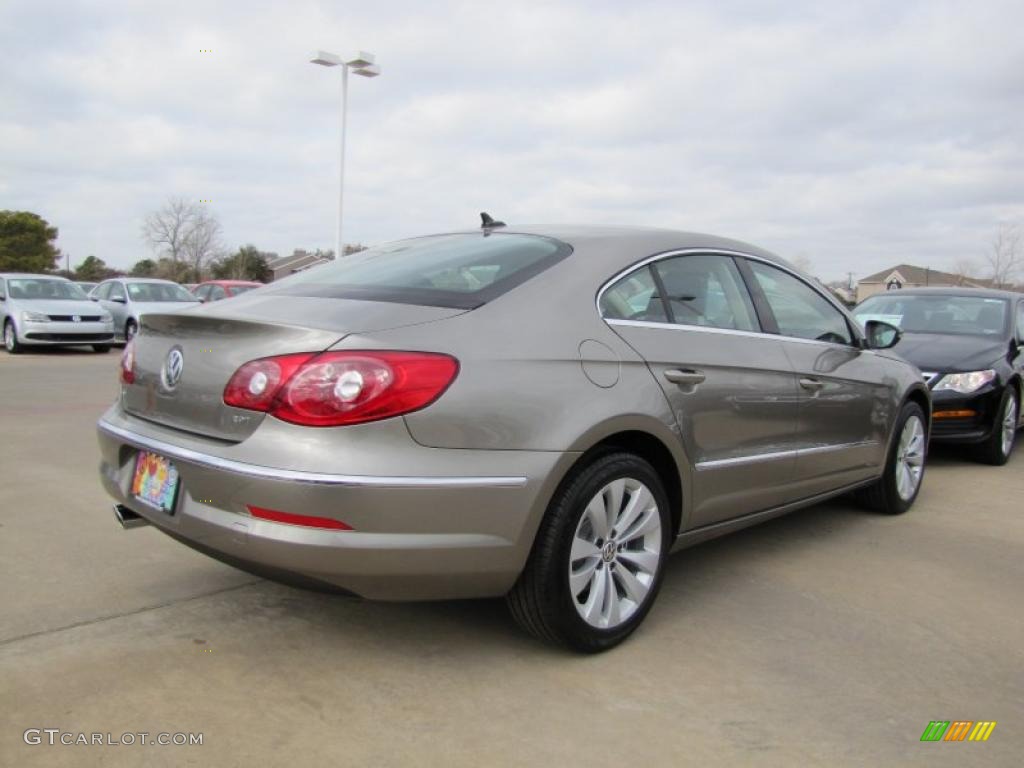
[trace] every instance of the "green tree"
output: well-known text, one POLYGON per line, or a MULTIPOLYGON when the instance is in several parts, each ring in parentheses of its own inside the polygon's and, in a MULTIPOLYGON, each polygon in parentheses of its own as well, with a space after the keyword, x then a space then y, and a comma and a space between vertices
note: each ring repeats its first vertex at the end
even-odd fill
POLYGON ((212 267, 213 276, 218 279, 234 279, 267 282, 272 278, 272 271, 269 266, 269 261, 273 254, 261 252, 253 245, 249 244, 239 248, 237 252, 214 263, 212 267))
POLYGON ((194 273, 192 266, 188 262, 182 261, 177 261, 168 257, 160 258, 156 265, 154 276, 162 279, 166 279, 181 283, 194 282, 198 282, 192 278, 194 273))
POLYGON ((136 262, 131 269, 130 275, 136 277, 155 277, 157 270, 157 263, 151 259, 146 258, 136 262))
POLYGON ((110 269, 103 260, 93 255, 89 255, 83 262, 76 266, 75 271, 75 279, 83 281, 98 282, 108 278, 115 274, 115 270, 110 269))
POLYGON ((60 252, 53 244, 58 235, 58 230, 37 214, 25 211, 2 210, 0 214, 0 271, 35 272, 46 272, 55 268, 60 252))

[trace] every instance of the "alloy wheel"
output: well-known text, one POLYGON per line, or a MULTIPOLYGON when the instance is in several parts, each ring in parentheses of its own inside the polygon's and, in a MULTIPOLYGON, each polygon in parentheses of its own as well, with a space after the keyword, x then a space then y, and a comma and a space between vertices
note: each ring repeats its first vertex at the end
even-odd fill
POLYGON ((620 478, 605 485, 587 505, 577 525, 572 541, 568 572, 571 598, 581 618, 589 625, 602 629, 612 629, 626 622, 644 603, 654 583, 661 557, 662 543, 661 516, 654 496, 646 485, 634 478, 620 478))
POLYGON ((1002 421, 1002 438, 1001 447, 1004 456, 1008 456, 1012 449, 1016 434, 1017 426, 1017 402, 1014 396, 1008 395, 1002 421))
POLYGON ((926 445, 924 428, 920 419, 916 415, 910 417, 905 424, 901 433, 897 449, 896 474, 897 493, 905 501, 910 500, 915 494, 920 483, 924 465, 926 445))
POLYGON ((6 349, 10 352, 15 348, 15 340, 13 324, 9 322, 5 325, 4 332, 4 341, 6 349))

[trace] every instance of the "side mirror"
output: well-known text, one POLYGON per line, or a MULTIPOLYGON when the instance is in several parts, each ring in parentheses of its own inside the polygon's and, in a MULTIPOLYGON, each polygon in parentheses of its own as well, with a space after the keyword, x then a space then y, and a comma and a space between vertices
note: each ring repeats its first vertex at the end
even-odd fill
POLYGON ((122 304, 126 304, 127 302, 126 298, 122 296, 118 296, 116 297, 111 297, 110 300, 114 302, 122 304))
POLYGON ((866 347, 869 349, 888 349, 894 346, 900 341, 902 334, 901 330, 897 326, 878 320, 868 320, 865 324, 866 347))
POLYGON ((99 300, 97 296, 93 295, 90 294, 88 297, 91 301, 96 302, 100 301, 99 300))

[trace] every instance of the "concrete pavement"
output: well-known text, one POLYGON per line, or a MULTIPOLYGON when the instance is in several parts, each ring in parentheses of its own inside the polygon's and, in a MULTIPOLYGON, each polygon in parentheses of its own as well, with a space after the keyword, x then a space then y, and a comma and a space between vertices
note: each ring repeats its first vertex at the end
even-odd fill
POLYGON ((329 765, 335 766, 756 765, 1019 765, 1024 748, 1024 449, 1004 469, 976 465, 954 450, 935 451, 918 504, 903 517, 889 518, 862 511, 841 499, 681 553, 671 561, 660 599, 643 627, 623 646, 602 656, 582 657, 538 644, 517 630, 500 601, 423 604, 380 604, 280 587, 212 561, 147 528, 124 532, 115 523, 96 475, 95 420, 116 394, 117 356, 76 351, 0 357, 0 765, 329 765), (69 733, 202 732, 202 746, 25 745, 23 732, 53 727, 69 733), (998 724, 987 743, 920 743, 926 724, 935 720, 996 720, 998 724))

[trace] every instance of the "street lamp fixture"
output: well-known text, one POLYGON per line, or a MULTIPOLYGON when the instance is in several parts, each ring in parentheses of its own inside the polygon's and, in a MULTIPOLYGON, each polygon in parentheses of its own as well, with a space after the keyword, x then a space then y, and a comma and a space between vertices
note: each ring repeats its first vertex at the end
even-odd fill
POLYGON ((371 52, 359 51, 347 57, 343 57, 327 51, 318 50, 311 59, 312 63, 329 67, 340 66, 342 70, 341 97, 340 159, 339 166, 338 209, 335 242, 335 258, 341 258, 343 254, 342 231, 344 191, 344 173, 347 106, 348 75, 350 68, 355 75, 370 78, 379 76, 381 72, 380 67, 375 62, 375 57, 371 52))

